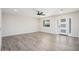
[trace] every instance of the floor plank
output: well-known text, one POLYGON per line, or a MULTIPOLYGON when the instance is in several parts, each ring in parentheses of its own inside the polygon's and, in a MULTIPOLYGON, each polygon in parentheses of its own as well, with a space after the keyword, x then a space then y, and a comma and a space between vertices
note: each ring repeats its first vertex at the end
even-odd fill
POLYGON ((41 32, 36 32, 34 33, 24 34, 11 36, 5 37, 2 38, 2 46, 1 50, 4 51, 79 51, 79 38, 72 37, 61 35, 52 34, 41 32))

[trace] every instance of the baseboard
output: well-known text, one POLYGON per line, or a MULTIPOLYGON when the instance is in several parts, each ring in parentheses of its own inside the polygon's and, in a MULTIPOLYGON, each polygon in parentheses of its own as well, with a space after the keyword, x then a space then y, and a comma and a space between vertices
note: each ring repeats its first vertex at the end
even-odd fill
MULTIPOLYGON (((21 33, 10 34, 2 36, 2 37, 6 37, 11 36, 23 34, 28 34, 38 32, 50 33, 51 34, 60 35, 57 33, 50 32, 38 31, 33 31, 35 32, 31 32, 25 33, 27 32, 21 33)), ((79 36, 74 36, 70 34, 67 36, 75 37, 79 38, 79 36)))
POLYGON ((13 36, 16 35, 27 34, 38 32, 39 31, 32 31, 34 32, 29 32, 17 33, 5 35, 1 36, 3 37, 13 36))
MULTIPOLYGON (((74 36, 71 34, 66 35, 68 36, 75 37, 79 38, 79 36, 75 35, 74 36)), ((59 35, 59 33, 48 32, 44 32, 47 33, 59 35)), ((43 32, 45 31, 40 31, 43 32)))

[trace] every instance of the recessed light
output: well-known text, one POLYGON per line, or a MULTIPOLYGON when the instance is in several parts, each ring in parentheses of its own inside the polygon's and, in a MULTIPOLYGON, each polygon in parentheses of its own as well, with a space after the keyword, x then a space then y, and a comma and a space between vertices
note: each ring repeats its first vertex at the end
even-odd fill
POLYGON ((19 10, 15 9, 13 10, 16 12, 19 10))
POLYGON ((60 9, 60 11, 63 11, 63 9, 60 9))
POLYGON ((63 13, 63 9, 61 9, 60 8, 59 13, 63 13))

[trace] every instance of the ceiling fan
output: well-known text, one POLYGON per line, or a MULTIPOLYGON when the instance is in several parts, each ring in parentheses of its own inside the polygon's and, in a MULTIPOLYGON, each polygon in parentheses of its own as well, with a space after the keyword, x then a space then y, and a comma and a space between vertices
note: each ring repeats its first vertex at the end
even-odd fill
POLYGON ((37 15, 42 16, 46 15, 43 13, 45 12, 40 11, 37 11, 37 15))

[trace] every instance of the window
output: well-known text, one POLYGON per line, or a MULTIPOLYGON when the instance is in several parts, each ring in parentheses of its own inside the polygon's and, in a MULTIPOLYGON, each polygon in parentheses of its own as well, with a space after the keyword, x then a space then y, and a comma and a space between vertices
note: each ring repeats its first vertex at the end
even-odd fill
POLYGON ((43 20, 43 27, 50 27, 50 20, 43 20))
POLYGON ((61 27, 66 27, 66 24, 61 24, 61 27))
POLYGON ((61 22, 66 22, 66 19, 61 19, 61 22))

